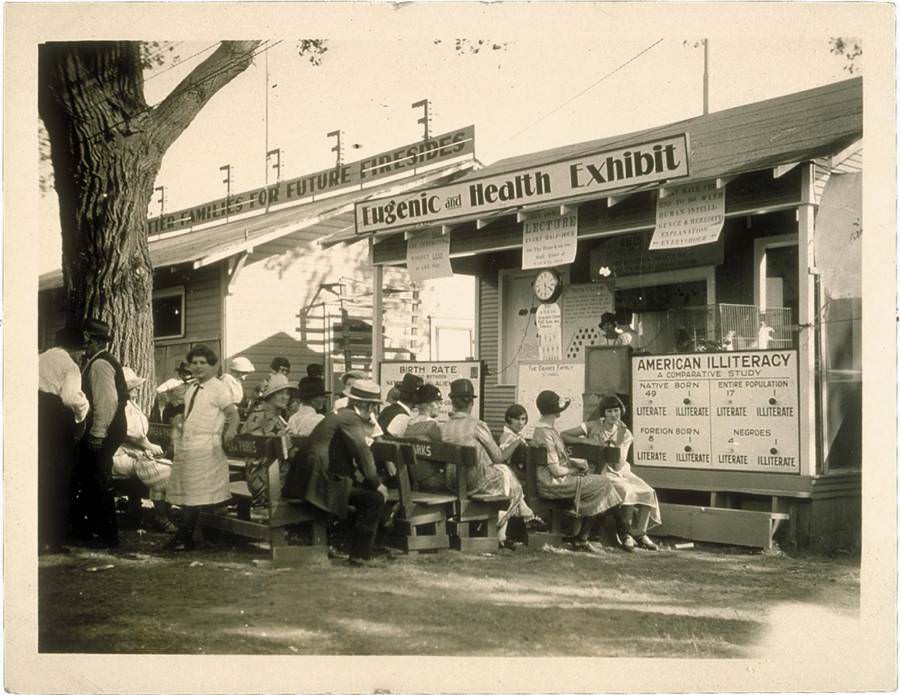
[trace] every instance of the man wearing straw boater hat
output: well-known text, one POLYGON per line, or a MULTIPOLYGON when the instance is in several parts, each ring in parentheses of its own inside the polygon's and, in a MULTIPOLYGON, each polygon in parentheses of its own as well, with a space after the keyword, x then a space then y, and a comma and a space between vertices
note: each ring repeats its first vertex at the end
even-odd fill
POLYGON ((76 503, 75 525, 82 540, 90 541, 95 533, 103 547, 116 548, 119 543, 112 479, 112 456, 126 437, 125 407, 128 400, 128 389, 120 362, 107 350, 112 337, 108 323, 98 319, 86 319, 83 325, 89 359, 83 371, 82 388, 90 403, 91 409, 87 419, 86 434, 81 443, 77 474, 79 493, 76 503))
POLYGON ((349 562, 356 567, 372 564, 372 551, 376 531, 385 506, 387 490, 379 479, 373 455, 367 443, 367 426, 382 402, 379 384, 363 378, 344 389, 343 394, 348 400, 346 407, 326 415, 312 431, 309 438, 306 465, 294 465, 289 472, 285 484, 285 496, 301 497, 310 503, 341 518, 347 518, 349 505, 354 508, 349 562))

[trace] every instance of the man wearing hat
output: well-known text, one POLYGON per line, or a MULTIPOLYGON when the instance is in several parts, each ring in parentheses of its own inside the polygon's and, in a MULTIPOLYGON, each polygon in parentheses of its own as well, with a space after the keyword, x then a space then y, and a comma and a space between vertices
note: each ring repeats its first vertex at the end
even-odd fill
POLYGON ((82 330, 67 326, 56 332, 55 346, 39 355, 38 415, 38 452, 39 456, 38 517, 39 551, 44 552, 60 552, 68 534, 72 476, 76 442, 89 409, 89 402, 82 390, 80 370, 77 365, 85 348, 82 330))
POLYGON ((105 547, 118 547, 118 529, 112 483, 112 456, 126 437, 125 407, 128 400, 128 390, 121 364, 107 349, 112 336, 107 322, 97 319, 87 319, 83 325, 87 346, 88 361, 83 370, 82 387, 92 407, 87 419, 86 434, 82 440, 76 475, 80 492, 76 506, 76 531, 87 541, 94 533, 105 547))
POLYGON ((243 386, 242 382, 247 378, 247 376, 256 371, 250 360, 243 356, 239 356, 231 360, 227 373, 223 374, 220 380, 228 387, 232 394, 232 401, 236 406, 240 405, 244 398, 243 386))
POLYGON ((288 433, 294 436, 308 436, 316 426, 325 416, 322 412, 325 406, 326 397, 331 393, 324 388, 324 381, 319 377, 307 376, 300 379, 298 386, 298 396, 300 405, 296 412, 289 419, 287 427, 288 433))
POLYGON ((633 336, 629 333, 621 331, 617 326, 616 314, 610 312, 606 312, 601 315, 599 326, 601 330, 601 335, 597 344, 603 346, 626 346, 631 344, 633 336))
POLYGON ((348 406, 326 415, 310 433, 306 466, 295 466, 288 476, 285 494, 301 496, 312 504, 341 518, 348 516, 348 506, 355 508, 349 560, 352 565, 359 566, 370 564, 375 535, 385 506, 387 491, 380 481, 372 453, 367 443, 367 426, 382 402, 379 384, 362 378, 344 389, 343 394, 347 399, 348 406))
POLYGON ((398 400, 382 410, 378 417, 378 423, 381 429, 389 436, 397 438, 403 437, 412 417, 412 410, 416 401, 417 390, 423 385, 423 379, 407 371, 401 382, 395 385, 398 400))
MULTIPOLYGON (((364 380, 368 378, 365 372, 358 370, 349 370, 341 376, 342 391, 346 391, 348 388, 352 387, 355 382, 360 380, 364 380)), ((342 409, 347 407, 349 400, 345 395, 335 400, 333 407, 333 412, 337 412, 342 409)))

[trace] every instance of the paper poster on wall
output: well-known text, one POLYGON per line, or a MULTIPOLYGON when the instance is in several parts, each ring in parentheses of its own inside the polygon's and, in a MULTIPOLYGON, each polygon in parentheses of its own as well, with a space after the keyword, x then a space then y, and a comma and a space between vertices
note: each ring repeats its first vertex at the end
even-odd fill
POLYGON ((557 421, 556 426, 559 431, 577 426, 582 422, 584 377, 584 363, 548 362, 520 362, 518 366, 518 380, 516 392, 516 402, 524 406, 528 414, 528 424, 524 431, 524 436, 531 437, 535 423, 540 416, 536 406, 537 395, 544 390, 552 390, 564 398, 573 400, 557 421))
POLYGON ((541 360, 557 361, 561 359, 561 310, 557 303, 539 305, 535 317, 539 340, 539 354, 541 360))
POLYGON ((793 350, 711 353, 688 353, 676 355, 636 356, 632 358, 634 459, 637 465, 778 473, 799 473, 799 420, 797 352, 793 350))
POLYGON ((695 246, 717 241, 723 227, 725 216, 725 187, 717 188, 715 180, 685 185, 666 189, 666 196, 660 195, 657 200, 656 224, 649 248, 653 250, 695 246))
POLYGON ((562 311, 564 324, 562 338, 564 349, 563 359, 582 361, 585 347, 597 344, 601 334, 599 327, 600 318, 603 313, 615 311, 614 289, 610 283, 593 283, 589 284, 571 285, 564 288, 562 296, 562 311))
POLYGON ((547 268, 571 264, 575 259, 577 248, 578 215, 576 210, 560 216, 558 207, 533 213, 523 224, 522 269, 547 268))
POLYGON ((404 374, 412 373, 422 378, 424 382, 432 384, 440 390, 443 398, 439 420, 446 420, 450 411, 449 391, 451 381, 462 378, 469 379, 472 383, 477 397, 474 413, 480 412, 481 363, 473 361, 445 361, 425 362, 403 361, 382 361, 379 366, 379 381, 383 394, 387 393, 391 388, 402 381, 404 374))
POLYGON ((450 250, 450 235, 442 234, 438 231, 427 230, 410 238, 407 243, 407 268, 410 278, 414 282, 436 278, 453 276, 449 256, 450 250))

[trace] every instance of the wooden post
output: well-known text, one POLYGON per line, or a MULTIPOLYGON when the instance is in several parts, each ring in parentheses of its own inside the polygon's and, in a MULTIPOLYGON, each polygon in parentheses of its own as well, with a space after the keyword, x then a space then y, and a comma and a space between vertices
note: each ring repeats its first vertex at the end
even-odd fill
POLYGON ((815 389, 815 335, 817 320, 815 313, 815 263, 814 250, 815 218, 814 163, 806 162, 802 164, 800 201, 797 214, 798 230, 798 322, 799 371, 800 441, 800 473, 804 476, 814 476, 817 472, 815 389))
POLYGON ((376 372, 384 354, 383 323, 383 266, 374 264, 374 237, 369 238, 369 261, 373 268, 372 340, 372 375, 375 380, 380 380, 380 374, 376 372))

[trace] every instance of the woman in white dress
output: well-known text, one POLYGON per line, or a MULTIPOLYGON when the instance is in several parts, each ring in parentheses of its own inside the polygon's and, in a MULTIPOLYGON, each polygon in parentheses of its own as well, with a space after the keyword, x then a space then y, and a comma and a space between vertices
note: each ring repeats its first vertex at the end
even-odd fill
POLYGON ((192 373, 197 381, 189 387, 185 397, 185 410, 183 419, 176 419, 175 455, 167 493, 169 502, 181 506, 181 519, 178 530, 167 547, 176 551, 192 550, 194 546, 193 535, 200 512, 205 507, 222 503, 230 499, 228 462, 223 449, 236 435, 239 423, 237 407, 233 404, 231 390, 216 377, 218 356, 206 345, 198 345, 191 350, 187 357, 192 373))

